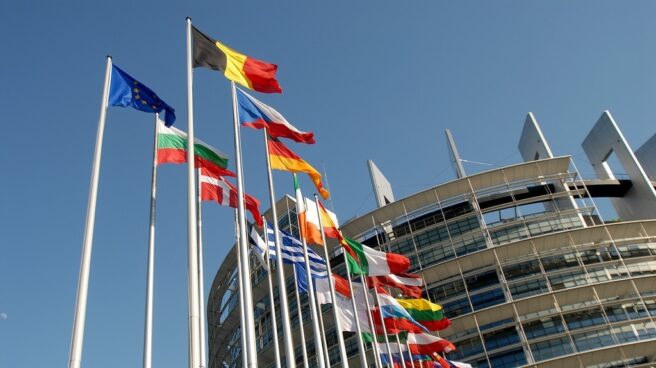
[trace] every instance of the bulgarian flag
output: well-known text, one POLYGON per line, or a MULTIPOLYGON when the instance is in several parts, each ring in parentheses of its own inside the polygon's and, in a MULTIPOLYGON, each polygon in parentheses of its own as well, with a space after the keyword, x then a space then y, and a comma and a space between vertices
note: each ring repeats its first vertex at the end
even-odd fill
MULTIPOLYGON (((174 127, 166 127, 163 121, 158 120, 157 145, 157 164, 170 163, 179 164, 187 162, 187 134, 184 132, 174 127)), ((233 172, 227 169, 228 163, 228 156, 220 151, 198 139, 195 139, 194 148, 196 167, 205 169, 215 176, 236 176, 233 172)))
POLYGON ((404 295, 416 298, 420 298, 422 293, 423 280, 421 276, 413 274, 390 274, 390 275, 367 277, 368 284, 375 287, 379 285, 393 287, 402 291, 404 295))
POLYGON ((445 317, 442 307, 425 299, 395 299, 415 320, 430 331, 437 331, 442 330, 450 326, 451 323, 449 319, 445 317))
POLYGON ((311 132, 303 132, 299 130, 287 121, 278 111, 256 99, 240 89, 236 89, 237 96, 239 120, 243 125, 256 129, 262 129, 266 128, 269 136, 288 138, 300 143, 315 144, 314 134, 311 132))
POLYGON ((325 189, 323 187, 321 180, 321 174, 313 167, 293 152, 277 139, 273 137, 268 137, 268 146, 271 168, 274 169, 296 173, 301 172, 305 173, 310 177, 317 189, 325 200, 329 197, 329 192, 325 189))
POLYGON ((400 254, 392 253, 388 253, 376 250, 360 243, 349 238, 343 237, 346 244, 342 244, 343 248, 347 255, 347 260, 351 273, 373 276, 381 276, 393 274, 398 274, 406 272, 410 266, 410 259, 400 254))
MULTIPOLYGON (((201 169, 201 174, 199 179, 201 184, 201 199, 205 201, 215 201, 222 205, 228 206, 234 208, 238 208, 238 199, 237 188, 225 179, 224 178, 215 176, 211 173, 204 169, 201 169)), ((244 193, 244 200, 246 209, 250 212, 255 222, 261 228, 263 224, 259 209, 259 202, 256 198, 244 193)))
POLYGON ((204 67, 222 72, 226 78, 252 90, 265 93, 280 93, 283 91, 275 77, 277 69, 277 65, 253 58, 243 54, 211 38, 192 26, 193 52, 193 67, 204 67))
POLYGON ((426 354, 433 355, 436 353, 447 352, 445 353, 451 352, 456 350, 456 348, 450 341, 424 333, 408 333, 407 338, 407 343, 412 354, 426 354))

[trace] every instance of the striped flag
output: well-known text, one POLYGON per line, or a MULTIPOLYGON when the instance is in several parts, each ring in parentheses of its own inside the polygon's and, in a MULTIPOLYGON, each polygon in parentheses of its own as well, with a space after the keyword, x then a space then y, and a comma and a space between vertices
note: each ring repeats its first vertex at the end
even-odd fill
POLYGON ((347 255, 347 259, 351 273, 356 273, 371 276, 380 276, 394 274, 398 274, 406 272, 410 266, 410 259, 400 254, 383 252, 369 247, 349 238, 344 237, 345 243, 347 243, 342 245, 347 255))
MULTIPOLYGON (((176 164, 187 163, 187 134, 184 132, 174 127, 166 127, 164 123, 158 119, 157 138, 157 164, 171 163, 176 164)), ((198 139, 194 139, 195 166, 198 168, 203 168, 211 172, 213 176, 237 176, 233 172, 227 169, 229 159, 226 154, 198 139)))
POLYGON ((380 312, 373 310, 372 315, 376 324, 381 324, 380 320, 381 314, 386 327, 387 333, 397 333, 401 331, 422 332, 428 332, 428 329, 415 320, 403 306, 392 296, 384 293, 379 293, 378 298, 380 302, 379 308, 380 312))
POLYGON ((261 129, 266 128, 269 136, 288 138, 300 143, 314 144, 315 141, 313 132, 303 132, 299 130, 287 121, 278 111, 256 99, 240 89, 236 89, 237 96, 239 120, 242 125, 257 129, 261 129))
POLYGON ((431 354, 444 352, 448 353, 457 349, 450 341, 424 333, 408 333, 407 340, 408 345, 412 354, 431 354))
POLYGON ((370 286, 375 286, 379 285, 393 287, 402 291, 404 295, 416 298, 421 298, 422 292, 423 280, 421 276, 413 274, 391 274, 388 275, 368 277, 367 281, 370 286))
MULTIPOLYGON (((282 230, 280 230, 282 240, 281 249, 283 262, 292 265, 297 264, 304 267, 304 262, 303 247, 301 241, 296 238, 292 235, 282 230)), ((325 260, 312 250, 308 248, 308 257, 310 261, 310 266, 313 278, 327 278, 327 270, 325 260)), ((267 222, 266 225, 267 233, 267 237, 266 241, 269 248, 270 259, 275 260, 277 255, 275 245, 275 236, 273 226, 267 222)))
POLYGON ((321 175, 317 170, 304 160, 297 155, 276 138, 268 137, 267 142, 269 151, 269 155, 272 169, 274 169, 296 173, 302 172, 307 174, 313 182, 315 186, 325 200, 329 197, 329 193, 323 186, 321 179, 321 175))
POLYGON ((192 26, 193 50, 193 67, 204 67, 222 72, 226 78, 248 88, 259 92, 268 93, 279 93, 283 92, 275 76, 277 69, 277 65, 253 58, 239 52, 204 34, 192 26))

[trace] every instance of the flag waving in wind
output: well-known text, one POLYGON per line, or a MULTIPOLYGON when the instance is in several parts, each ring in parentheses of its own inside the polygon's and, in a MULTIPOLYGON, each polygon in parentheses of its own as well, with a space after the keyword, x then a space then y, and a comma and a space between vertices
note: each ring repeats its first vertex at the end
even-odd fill
POLYGON ((108 105, 128 107, 129 106, 141 111, 153 113, 158 113, 164 110, 164 119, 167 127, 172 125, 176 121, 175 111, 172 107, 159 98, 153 91, 113 64, 112 69, 111 83, 108 101, 108 105))
POLYGON ((215 40, 204 34, 192 26, 193 50, 193 67, 203 67, 223 72, 226 78, 252 90, 265 93, 281 93, 282 90, 275 78, 277 69, 277 65, 265 62, 242 54, 215 40))
MULTIPOLYGON (((222 205, 228 206, 233 208, 237 208, 238 200, 237 188, 225 179, 221 177, 215 177, 205 169, 201 169, 201 174, 199 179, 201 183, 201 198, 205 201, 215 201, 222 205)), ((254 221, 261 227, 263 222, 259 210, 259 202, 256 198, 244 193, 244 200, 245 206, 252 216, 254 221)))
POLYGON ((304 132, 300 131, 286 120, 278 111, 254 98, 240 89, 236 90, 237 97, 239 120, 243 125, 257 129, 261 129, 266 128, 269 136, 288 138, 300 143, 314 144, 315 141, 313 132, 304 132))
MULTIPOLYGON (((187 134, 184 132, 174 127, 166 127, 160 120, 158 127, 157 150, 157 164, 169 163, 178 164, 187 162, 187 134)), ((205 169, 214 176, 236 176, 233 172, 227 169, 229 159, 227 155, 198 139, 195 139, 194 147, 195 159, 195 167, 205 169)))
POLYGON ((294 173, 300 172, 305 173, 309 176, 324 199, 329 198, 329 193, 323 186, 321 179, 321 174, 313 167, 308 163, 293 152, 277 139, 273 137, 268 137, 267 142, 269 151, 269 155, 272 169, 287 171, 294 173))

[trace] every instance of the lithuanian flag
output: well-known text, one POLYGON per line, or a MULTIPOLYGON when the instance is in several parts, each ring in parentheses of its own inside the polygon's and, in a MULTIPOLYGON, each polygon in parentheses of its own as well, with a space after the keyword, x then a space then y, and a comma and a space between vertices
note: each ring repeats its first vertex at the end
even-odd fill
POLYGON ((287 171, 294 173, 302 172, 307 174, 311 179, 315 186, 325 200, 329 197, 329 192, 325 189, 323 187, 321 180, 321 174, 313 167, 308 163, 293 152, 277 139, 272 137, 268 137, 268 147, 271 166, 272 169, 287 171))
POLYGON ((277 69, 277 65, 265 62, 245 55, 211 38, 192 26, 193 50, 193 67, 203 67, 223 72, 226 78, 252 90, 265 93, 281 93, 282 90, 275 78, 277 69))
POLYGON ((430 331, 438 331, 449 327, 451 323, 449 319, 445 317, 442 307, 425 299, 395 299, 417 322, 424 326, 430 331))

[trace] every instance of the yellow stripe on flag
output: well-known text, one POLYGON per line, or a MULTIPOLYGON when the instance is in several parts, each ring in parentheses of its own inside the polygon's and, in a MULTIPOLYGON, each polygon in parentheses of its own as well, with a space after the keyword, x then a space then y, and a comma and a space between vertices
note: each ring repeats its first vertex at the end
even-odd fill
POLYGON ((270 158, 271 168, 291 172, 301 172, 305 173, 310 177, 314 184, 320 192, 324 199, 329 197, 329 192, 325 189, 323 187, 321 180, 321 175, 317 170, 304 160, 300 160, 281 156, 273 154, 270 154, 270 158))
POLYGON ((226 64, 226 68, 224 72, 225 77, 250 89, 252 89, 252 85, 250 81, 246 76, 243 69, 247 56, 238 52, 223 44, 217 41, 216 40, 216 45, 226 56, 227 61, 226 64))

